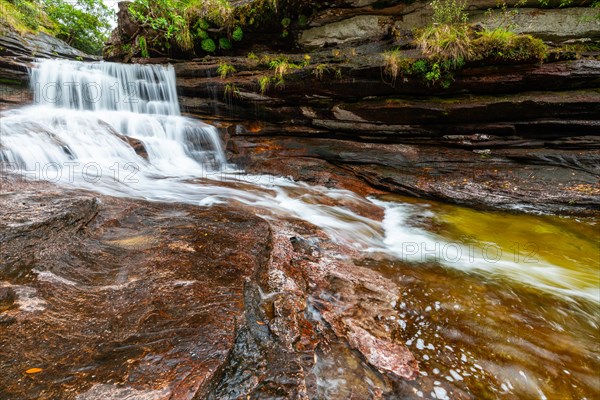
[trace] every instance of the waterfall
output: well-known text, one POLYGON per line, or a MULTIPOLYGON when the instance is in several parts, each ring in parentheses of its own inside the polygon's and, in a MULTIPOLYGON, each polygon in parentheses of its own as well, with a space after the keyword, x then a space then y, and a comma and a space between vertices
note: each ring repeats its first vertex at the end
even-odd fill
POLYGON ((175 73, 172 66, 106 63, 83 63, 64 60, 45 60, 36 64, 31 72, 31 85, 35 95, 34 103, 52 107, 96 111, 127 111, 135 113, 171 115, 180 115, 175 83, 175 73))
POLYGON ((43 60, 34 64, 31 73, 31 86, 34 93, 34 105, 22 109, 5 112, 0 125, 3 133, 0 160, 22 170, 38 172, 44 177, 44 168, 53 170, 51 176, 63 175, 64 169, 75 164, 105 173, 112 168, 141 169, 152 169, 155 173, 167 175, 184 175, 225 165, 225 158, 216 128, 181 115, 177 98, 174 70, 172 66, 144 65, 129 65, 103 62, 89 63, 61 60, 43 60))

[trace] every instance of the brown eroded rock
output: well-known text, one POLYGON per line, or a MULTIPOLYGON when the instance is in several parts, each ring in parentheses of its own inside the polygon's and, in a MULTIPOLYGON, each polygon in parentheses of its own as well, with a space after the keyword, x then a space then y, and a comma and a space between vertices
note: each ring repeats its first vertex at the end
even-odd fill
POLYGON ((14 307, 4 310, 10 296, 2 300, 2 319, 13 318, 12 324, 0 324, 0 367, 3 372, 0 388, 1 398, 40 399, 46 398, 75 399, 121 398, 131 396, 160 399, 189 399, 206 393, 211 382, 216 378, 234 343, 237 328, 243 320, 243 283, 268 256, 269 227, 264 221, 245 212, 223 207, 203 208, 91 196, 83 192, 69 192, 41 184, 3 183, 2 206, 0 285, 5 293, 15 293, 14 307), (23 372, 32 365, 41 368, 42 372, 23 380, 23 372), (26 187, 27 191, 8 191, 26 187))
POLYGON ((417 376, 418 370, 418 364, 411 352, 404 346, 382 340, 374 336, 364 329, 354 324, 348 324, 349 331, 347 335, 350 346, 354 347, 364 355, 369 363, 378 369, 395 375, 402 378, 413 379, 417 376))
POLYGON ((403 343, 391 337, 384 318, 395 314, 394 305, 400 298, 398 289, 394 283, 368 269, 357 266, 348 259, 360 254, 332 242, 322 231, 307 223, 291 219, 272 221, 272 244, 269 262, 258 270, 246 292, 246 315, 248 323, 242 330, 221 380, 210 395, 209 399, 236 398, 267 398, 276 397, 305 399, 320 398, 364 398, 405 395, 395 382, 416 378, 418 370, 417 362, 403 343), (322 384, 330 378, 336 382, 336 389, 324 389, 322 384), (341 252, 347 257, 331 257, 341 252), (250 371, 261 371, 257 375, 250 371))
MULTIPOLYGON (((400 291, 393 282, 350 261, 360 253, 337 243, 317 227, 295 219, 277 218, 266 221, 253 215, 257 210, 235 204, 207 208, 97 196, 83 191, 65 190, 45 183, 20 181, 10 177, 2 181, 0 291, 0 365, 6 378, 0 382, 0 393, 6 398, 95 400, 99 398, 207 399, 280 397, 305 399, 323 396, 322 379, 337 379, 341 366, 346 383, 337 389, 337 397, 399 394, 397 382, 414 378, 418 366, 402 342, 390 335, 381 316, 391 316, 400 291)), ((341 198, 339 202, 373 218, 382 218, 379 212, 341 198)))

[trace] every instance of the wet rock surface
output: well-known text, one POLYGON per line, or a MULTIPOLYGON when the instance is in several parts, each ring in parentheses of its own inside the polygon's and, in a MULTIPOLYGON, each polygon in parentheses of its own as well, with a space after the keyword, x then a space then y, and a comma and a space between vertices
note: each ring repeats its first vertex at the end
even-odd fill
MULTIPOLYGON (((230 140, 231 152, 242 161, 250 171, 289 175, 308 182, 321 183, 334 187, 340 186, 350 189, 361 188, 363 193, 385 191, 427 198, 433 198, 485 208, 520 208, 532 211, 583 214, 592 214, 599 204, 598 167, 600 151, 596 149, 583 150, 532 148, 501 148, 485 147, 476 149, 436 146, 429 145, 379 144, 362 143, 348 140, 278 137, 269 138, 245 137, 230 140), (306 160, 323 159, 324 163, 311 163, 313 168, 305 169, 306 160), (371 187, 371 191, 363 186, 365 182, 371 187), (352 175, 354 179, 345 178, 352 175)), ((457 138, 453 140, 469 140, 469 138, 457 138)))
POLYGON ((1 197, 0 336, 1 397, 8 399, 83 399, 118 398, 162 399, 245 398, 317 398, 323 390, 321 382, 326 377, 324 357, 341 365, 351 365, 346 388, 359 388, 352 398, 375 398, 401 394, 402 381, 415 378, 419 366, 409 350, 384 328, 384 316, 392 314, 401 294, 395 283, 351 261, 356 255, 334 243, 316 227, 294 219, 266 221, 240 205, 203 207, 119 199, 54 187, 50 184, 26 182, 3 176, 1 197), (369 385, 362 381, 368 375, 369 385))
MULTIPOLYGON (((164 58, 138 59, 127 56, 126 62, 175 63, 181 107, 187 114, 221 126, 230 160, 253 172, 289 176, 315 184, 347 188, 362 194, 386 191, 486 207, 524 207, 553 212, 586 213, 598 205, 598 165, 600 98, 600 63, 597 52, 586 53, 579 59, 564 54, 541 64, 469 66, 458 71, 449 88, 427 84, 422 78, 400 75, 393 79, 384 71, 382 53, 398 42, 392 34, 427 23, 431 13, 425 2, 405 3, 397 1, 334 1, 313 15, 307 25, 292 35, 301 46, 294 51, 310 50, 311 61, 301 69, 290 69, 283 86, 260 91, 258 80, 274 73, 267 66, 246 57, 244 48, 237 57, 209 57, 187 61, 164 58), (238 72, 225 79, 217 78, 220 63, 232 64, 238 72)), ((597 20, 578 18, 590 10, 585 2, 574 2, 572 8, 536 9, 532 2, 512 16, 519 31, 539 34, 558 43, 571 38, 590 43, 598 38, 597 20)), ((57 44, 42 46, 6 35, 7 53, 0 60, 0 109, 31 101, 27 86, 27 63, 34 48, 41 47, 40 56, 56 52, 61 57, 78 57, 69 49, 52 50, 57 44)), ((127 2, 119 5, 119 25, 113 34, 118 51, 138 30, 127 12, 127 2)), ((496 3, 484 0, 470 3, 469 11, 474 20, 486 24, 481 14, 496 3)), ((284 55, 297 64, 304 64, 303 52, 284 55)), ((142 144, 129 141, 139 155, 147 156, 142 144)), ((403 56, 418 57, 414 50, 404 50, 403 56)), ((550 2, 549 7, 559 7, 558 2, 550 2)), ((265 50, 259 42, 258 55, 265 50)), ((271 32, 266 37, 282 36, 271 32)), ((118 54, 110 59, 122 60, 118 54)))
POLYGON ((142 398, 189 398, 206 391, 207 384, 216 376, 235 340, 236 329, 243 316, 243 282, 268 254, 268 225, 258 218, 246 213, 216 208, 208 209, 95 197, 84 193, 71 193, 46 187, 42 195, 38 186, 29 191, 2 189, 2 264, 0 268, 1 286, 17 292, 17 306, 3 312, 15 321, 0 328, 3 377, 0 392, 5 399, 80 398, 122 398, 127 393, 135 393, 142 398), (29 368, 41 368, 38 374, 26 374, 29 368))

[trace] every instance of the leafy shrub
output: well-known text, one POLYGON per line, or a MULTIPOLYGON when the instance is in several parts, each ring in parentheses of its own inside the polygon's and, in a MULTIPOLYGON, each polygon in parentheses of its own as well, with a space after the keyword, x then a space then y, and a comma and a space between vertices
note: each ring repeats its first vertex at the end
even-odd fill
POLYGON ((209 35, 206 31, 199 28, 196 32, 196 36, 200 39, 202 40, 210 38, 209 37, 209 35))
POLYGON ((72 46, 90 54, 100 54, 104 43, 108 37, 112 12, 101 0, 79 0, 75 1, 63 0, 46 0, 44 9, 49 18, 54 21, 58 29, 57 37, 64 40, 72 46))
POLYGON ((147 45, 146 38, 143 36, 139 36, 138 39, 138 43, 142 57, 147 58, 149 57, 149 53, 147 45))
POLYGON ((416 74, 420 74, 425 75, 427 72, 427 61, 422 59, 419 59, 414 62, 411 67, 411 71, 416 74))
POLYGON ((181 2, 177 0, 135 0, 130 4, 129 11, 134 19, 138 21, 146 32, 148 39, 151 44, 170 48, 173 42, 177 44, 182 50, 187 51, 191 50, 193 46, 192 39, 188 23, 180 11, 181 2))
POLYGON ((453 71, 455 67, 450 61, 435 61, 427 59, 416 59, 403 57, 399 50, 392 50, 384 53, 384 73, 391 78, 391 83, 393 87, 398 76, 406 77, 411 76, 419 77, 429 84, 433 85, 438 83, 444 88, 448 88, 454 79, 453 71))
POLYGON ((66 41, 70 45, 89 54, 100 54, 104 43, 108 38, 110 27, 110 20, 113 13, 101 0, 0 0, 0 18, 2 25, 7 25, 21 33, 29 32, 44 31, 66 41))
POLYGON ((2 16, 7 18, 7 14, 13 14, 11 16, 14 21, 17 21, 27 29, 36 30, 40 27, 40 21, 43 17, 40 7, 35 1, 31 2, 26 0, 9 0, 9 3, 12 3, 12 7, 8 4, 0 4, 2 16))
POLYGON ((171 48, 174 43, 181 50, 187 53, 192 51, 194 47, 194 38, 200 43, 200 47, 203 51, 211 53, 217 50, 216 40, 220 48, 226 50, 231 48, 231 42, 224 34, 228 35, 233 29, 235 33, 231 36, 238 42, 243 36, 242 28, 234 29, 233 9, 228 0, 134 0, 129 9, 131 14, 140 24, 148 40, 148 44, 154 47, 171 48))
POLYGON ((215 43, 212 39, 208 38, 201 41, 201 48, 206 52, 211 53, 215 52, 216 48, 216 44, 215 43))
POLYGON ((233 40, 238 42, 242 40, 243 38, 243 32, 242 28, 238 26, 233 30, 232 35, 231 34, 233 40))
POLYGON ((209 22, 202 18, 201 18, 197 20, 196 26, 200 29, 205 30, 209 28, 210 26, 209 22))
POLYGON ((309 18, 305 15, 301 14, 303 15, 299 15, 298 20, 298 25, 302 26, 306 26, 308 23, 309 18))
POLYGON ((228 38, 220 38, 219 41, 219 47, 224 50, 228 50, 231 49, 232 45, 228 38))
POLYGON ((423 54, 423 58, 418 60, 403 58, 401 52, 396 49, 383 53, 383 70, 386 76, 392 77, 392 85, 398 76, 412 75, 421 77, 429 84, 439 84, 443 87, 448 87, 454 79, 454 71, 464 66, 466 62, 473 61, 496 62, 512 62, 517 63, 541 61, 547 56, 547 47, 541 40, 528 35, 518 35, 510 31, 506 23, 514 13, 508 11, 505 4, 501 9, 501 19, 497 29, 478 32, 470 29, 467 23, 468 19, 465 11, 466 3, 462 0, 433 0, 430 4, 433 9, 432 24, 418 32, 416 36, 416 44, 423 54))

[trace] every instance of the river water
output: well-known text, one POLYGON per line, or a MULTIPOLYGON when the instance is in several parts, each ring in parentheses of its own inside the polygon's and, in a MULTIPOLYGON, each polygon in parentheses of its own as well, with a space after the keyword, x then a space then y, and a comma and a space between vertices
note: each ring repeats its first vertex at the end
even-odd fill
MULTIPOLYGON (((484 211, 390 195, 368 199, 348 191, 311 186, 282 177, 250 175, 227 163, 216 128, 180 114, 172 66, 145 66, 46 60, 35 64, 30 76, 35 96, 33 105, 2 113, 0 159, 5 170, 27 179, 44 180, 76 188, 89 189, 106 195, 208 206, 219 203, 241 204, 254 207, 260 215, 270 218, 299 218, 320 227, 334 241, 359 251, 361 258, 355 261, 397 282, 404 290, 402 303, 394 305, 397 312, 387 323, 397 341, 406 345, 419 361, 422 378, 410 383, 415 397, 444 399, 450 391, 474 398, 589 399, 600 397, 600 263, 600 230, 596 219, 484 211), (363 209, 378 210, 383 219, 374 217, 363 209)), ((347 369, 341 368, 338 373, 323 373, 323 398, 346 398, 352 385, 347 369)), ((353 377, 364 377, 359 370, 353 377)))

